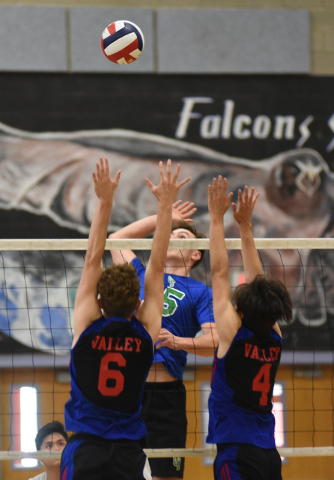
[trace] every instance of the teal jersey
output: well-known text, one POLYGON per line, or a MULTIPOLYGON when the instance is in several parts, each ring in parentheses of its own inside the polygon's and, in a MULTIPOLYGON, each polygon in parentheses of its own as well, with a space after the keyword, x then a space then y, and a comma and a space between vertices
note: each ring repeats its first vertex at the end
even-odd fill
MULTIPOLYGON (((164 307, 162 321, 162 328, 166 329, 174 335, 179 337, 188 338, 193 338, 201 329, 202 324, 214 321, 212 305, 212 289, 203 283, 195 280, 190 277, 168 274, 164 274, 164 307)), ((176 351, 166 347, 162 347, 155 351, 154 362, 163 362, 166 369, 173 377, 182 380, 187 360, 187 352, 180 350, 176 351)), ((145 268, 137 257, 131 262, 136 269, 140 281, 141 287, 140 299, 144 299, 144 286, 145 268)))

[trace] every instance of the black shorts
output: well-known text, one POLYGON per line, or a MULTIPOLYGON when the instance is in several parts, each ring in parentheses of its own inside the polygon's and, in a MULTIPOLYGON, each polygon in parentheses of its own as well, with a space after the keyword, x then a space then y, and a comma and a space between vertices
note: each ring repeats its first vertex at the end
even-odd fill
MULTIPOLYGON (((172 382, 147 382, 145 386, 143 401, 142 416, 148 431, 146 442, 146 448, 185 448, 187 432, 186 401, 186 390, 181 380, 177 380, 172 382)), ((152 472, 152 476, 183 478, 184 466, 184 458, 178 457, 172 458, 153 458, 149 459, 152 472)))
POLYGON ((106 440, 98 436, 83 434, 74 434, 71 437, 62 454, 61 467, 61 480, 109 480, 112 478, 119 480, 147 480, 151 477, 144 472, 146 460, 146 456, 142 449, 142 444, 140 441, 124 440, 106 440))
POLYGON ((282 480, 281 471, 281 458, 276 448, 272 449, 265 449, 249 444, 227 444, 225 445, 217 445, 217 456, 214 463, 214 476, 215 480, 282 480))

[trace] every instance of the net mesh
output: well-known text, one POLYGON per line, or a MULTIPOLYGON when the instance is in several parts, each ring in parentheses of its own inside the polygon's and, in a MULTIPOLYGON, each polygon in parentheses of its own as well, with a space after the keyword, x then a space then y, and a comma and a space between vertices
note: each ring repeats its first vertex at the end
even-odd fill
MULTIPOLYGON (((2 425, 0 459, 14 460, 25 457, 43 458, 47 453, 22 453, 22 429, 19 424, 22 414, 16 397, 22 385, 36 388, 37 401, 36 412, 38 427, 54 419, 63 421, 64 406, 69 397, 68 362, 73 333, 73 315, 74 301, 83 266, 87 240, 0 240, 0 349, 2 425)), ((334 435, 334 376, 333 369, 334 347, 334 239, 256 239, 256 244, 265 272, 281 279, 287 286, 293 299, 294 313, 293 321, 289 326, 281 325, 283 337, 283 353, 275 387, 273 401, 276 420, 276 440, 280 453, 285 457, 332 456, 334 435)), ((184 380, 187 391, 188 436, 186 450, 146 450, 149 457, 174 456, 201 457, 210 465, 215 454, 215 448, 205 443, 208 416, 207 401, 210 390, 211 357, 189 354, 184 380)), ((152 240, 107 240, 104 264, 111 264, 110 249, 133 249, 144 264, 148 261, 152 240)), ((232 289, 244 280, 242 267, 241 244, 239 239, 226 240, 230 262, 230 280, 232 289)), ((170 248, 195 248, 209 250, 209 239, 183 240, 170 241, 170 248)), ((194 278, 211 286, 208 254, 205 261, 191 273, 194 278)), ((34 451, 33 447, 25 447, 25 452, 34 451)))

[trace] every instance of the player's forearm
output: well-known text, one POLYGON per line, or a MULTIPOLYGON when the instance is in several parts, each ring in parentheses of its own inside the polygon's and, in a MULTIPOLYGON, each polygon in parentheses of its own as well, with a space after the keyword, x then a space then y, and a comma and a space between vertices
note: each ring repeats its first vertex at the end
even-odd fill
POLYGON ((246 282, 250 282, 254 279, 256 275, 262 275, 263 271, 262 267, 256 247, 254 242, 252 226, 249 222, 246 224, 239 224, 240 235, 242 244, 242 255, 245 274, 245 278, 246 282))
POLYGON ((209 333, 193 338, 188 338, 176 337, 176 350, 183 350, 190 353, 205 357, 214 356, 215 351, 218 345, 218 340, 214 334, 209 333))
POLYGON ((228 275, 228 257, 226 248, 223 218, 211 217, 210 228, 210 262, 211 272, 212 276, 217 275, 228 275))
MULTIPOLYGON (((155 230, 156 226, 157 219, 157 215, 153 215, 137 221, 113 233, 108 236, 109 239, 129 239, 144 238, 155 230)), ((122 264, 125 262, 131 262, 135 257, 134 253, 130 250, 115 250, 111 249, 110 252, 112 256, 113 262, 116 264, 122 264)))
POLYGON ((88 242, 86 257, 86 262, 95 262, 98 264, 100 263, 105 249, 105 245, 107 233, 107 229, 112 208, 112 199, 106 200, 100 200, 98 204, 92 220, 88 242))
POLYGON ((158 211, 155 230, 150 259, 151 268, 156 268, 162 273, 163 273, 166 261, 166 256, 170 238, 170 234, 172 226, 172 204, 169 199, 168 201, 159 201, 158 211))
POLYGON ((132 223, 121 229, 109 235, 109 239, 117 238, 122 239, 143 238, 155 231, 156 226, 157 222, 157 215, 153 215, 148 217, 144 218, 132 223))

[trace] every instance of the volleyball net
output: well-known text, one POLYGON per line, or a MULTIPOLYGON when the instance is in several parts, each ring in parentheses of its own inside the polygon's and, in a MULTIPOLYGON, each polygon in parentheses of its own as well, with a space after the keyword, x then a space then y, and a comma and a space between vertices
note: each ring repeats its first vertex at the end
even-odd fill
MULTIPOLYGON (((88 240, 0 240, 0 325, 1 445, 0 460, 10 460, 23 468, 21 459, 39 459, 58 454, 34 451, 34 438, 38 428, 54 419, 64 422, 64 406, 69 397, 70 388, 68 366, 73 333, 73 314, 75 295, 81 275, 88 240)), ((276 420, 276 442, 281 455, 286 458, 293 457, 333 456, 334 424, 334 375, 333 371, 334 349, 334 239, 255 239, 265 273, 281 279, 287 287, 293 299, 294 315, 291 325, 282 324, 283 352, 274 390, 273 409, 276 420)), ((206 444, 208 417, 207 401, 209 395, 212 357, 189 354, 184 380, 187 392, 187 407, 188 429, 186 449, 156 449, 146 450, 148 457, 176 456, 199 457, 209 466, 215 455, 215 447, 206 444)), ((130 240, 106 240, 105 266, 112 264, 109 249, 133 249, 144 265, 148 262, 152 239, 130 240)), ((232 289, 244 281, 240 239, 226 239, 230 265, 230 281, 232 289)), ((209 239, 170 240, 170 248, 209 250, 209 239)), ((191 272, 193 277, 211 287, 208 251, 203 262, 191 272)))

